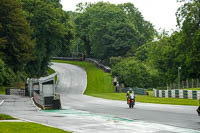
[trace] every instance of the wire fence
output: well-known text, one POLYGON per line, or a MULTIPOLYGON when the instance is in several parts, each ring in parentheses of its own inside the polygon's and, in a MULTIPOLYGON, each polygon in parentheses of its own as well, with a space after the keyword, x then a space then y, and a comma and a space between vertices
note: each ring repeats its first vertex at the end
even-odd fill
POLYGON ((174 83, 167 84, 167 89, 178 89, 193 88, 200 88, 200 80, 198 79, 188 79, 184 81, 180 81, 180 87, 179 88, 179 84, 178 86, 179 83, 174 83))

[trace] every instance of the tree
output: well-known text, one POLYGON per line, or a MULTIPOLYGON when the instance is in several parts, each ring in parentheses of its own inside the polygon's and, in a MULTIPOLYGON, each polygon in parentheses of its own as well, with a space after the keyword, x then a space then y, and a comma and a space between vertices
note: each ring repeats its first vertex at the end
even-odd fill
MULTIPOLYGON (((184 5, 179 8, 176 14, 177 16, 177 23, 180 30, 173 32, 170 36, 164 31, 155 38, 154 41, 145 41, 146 43, 138 47, 138 48, 133 45, 132 50, 134 54, 129 53, 128 55, 134 56, 135 61, 131 61, 127 59, 122 59, 122 61, 114 66, 113 74, 119 76, 120 80, 128 85, 137 84, 141 86, 141 83, 145 85, 141 79, 143 79, 135 74, 141 70, 135 66, 140 63, 142 69, 145 65, 145 69, 141 73, 146 76, 147 85, 148 87, 153 86, 157 87, 162 86, 162 87, 170 83, 177 82, 178 67, 181 67, 181 80, 192 78, 200 78, 199 66, 200 67, 200 33, 200 0, 179 0, 185 2, 184 5), (135 83, 131 80, 135 79, 139 83, 135 83), (133 69, 127 65, 132 64, 133 69), (129 70, 134 69, 134 72, 129 70), (134 76, 130 77, 132 73, 134 76)), ((122 6, 125 11, 132 16, 137 16, 137 11, 131 10, 130 5, 126 5, 125 7, 122 6)), ((132 17, 128 17, 130 18, 134 23, 134 19, 132 17)))
POLYGON ((144 20, 141 14, 133 5, 129 3, 122 5, 117 5, 101 2, 99 2, 95 4, 85 4, 87 5, 80 4, 78 9, 81 11, 78 16, 75 20, 77 35, 76 33, 76 38, 80 38, 84 44, 87 55, 94 57, 99 59, 106 60, 113 56, 125 56, 127 52, 134 46, 137 47, 143 44, 143 43, 152 39, 154 35, 154 30, 150 32, 154 27, 148 22, 144 20), (128 14, 124 9, 132 9, 128 14), (134 22, 132 21, 134 18, 134 22))
POLYGON ((14 72, 21 71, 23 71, 25 66, 27 62, 31 60, 32 52, 35 43, 31 36, 32 31, 28 23, 27 22, 25 17, 23 13, 21 3, 17 0, 0 0, 0 51, 0 57, 8 66, 14 70, 14 72))
POLYGON ((70 52, 70 45, 72 44, 74 37, 74 27, 72 15, 71 17, 70 14, 71 16, 70 12, 66 12, 64 11, 62 16, 61 19, 61 24, 63 24, 65 28, 64 38, 61 39, 61 43, 57 50, 56 51, 55 56, 66 57, 66 56, 69 57, 71 53, 70 52))
POLYGON ((146 43, 146 42, 151 41, 154 39, 156 31, 155 30, 152 24, 149 22, 145 20, 144 19, 140 11, 131 3, 126 3, 118 5, 126 14, 127 15, 130 22, 131 23, 132 23, 137 31, 140 35, 138 39, 139 39, 139 41, 138 46, 139 46, 146 43))
POLYGON ((65 51, 59 50, 63 48, 66 49, 66 45, 69 45, 71 39, 71 33, 69 29, 68 18, 69 18, 67 13, 63 11, 61 7, 62 7, 58 0, 22 0, 23 5, 23 9, 25 10, 27 15, 27 19, 33 29, 33 32, 32 37, 36 39, 36 47, 34 51, 34 59, 28 63, 26 71, 31 75, 37 76, 41 76, 45 74, 47 70, 49 61, 50 61, 50 57, 57 54, 65 51))
POLYGON ((178 45, 180 46, 178 47, 182 49, 178 49, 182 58, 182 62, 187 70, 185 73, 186 78, 196 78, 200 77, 199 66, 200 68, 200 52, 199 54, 200 48, 200 42, 199 44, 200 38, 200 1, 198 0, 192 0, 188 2, 186 1, 183 6, 180 7, 177 12, 177 22, 180 29, 180 33, 182 34, 182 44, 178 45))

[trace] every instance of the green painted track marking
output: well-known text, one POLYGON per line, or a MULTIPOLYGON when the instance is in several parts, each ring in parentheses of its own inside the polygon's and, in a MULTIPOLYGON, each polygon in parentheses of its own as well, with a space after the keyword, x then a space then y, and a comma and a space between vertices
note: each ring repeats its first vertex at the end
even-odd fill
POLYGON ((103 115, 92 113, 85 111, 76 110, 72 109, 65 109, 61 110, 41 110, 41 112, 45 112, 60 115, 71 115, 76 117, 77 116, 81 118, 82 119, 86 119, 92 117, 97 118, 97 120, 97 121, 99 120, 98 118, 102 119, 100 120, 104 120, 104 123, 109 122, 111 122, 110 121, 115 123, 116 121, 120 126, 120 122, 122 127, 123 125, 123 128, 130 128, 135 130, 135 128, 138 128, 138 130, 144 131, 148 130, 157 132, 158 131, 162 132, 163 131, 181 133, 200 133, 200 131, 195 130, 191 129, 178 127, 161 124, 153 123, 144 122, 142 121, 129 119, 125 118, 115 117, 108 115, 103 115), (144 127, 144 129, 141 129, 141 127, 144 127))
POLYGON ((42 112, 54 113, 59 114, 67 114, 72 115, 85 116, 89 116, 100 117, 105 120, 109 120, 120 121, 133 122, 136 120, 133 120, 125 118, 115 117, 107 115, 101 115, 93 113, 88 112, 86 111, 82 111, 70 109, 64 109, 62 110, 42 110, 42 112))

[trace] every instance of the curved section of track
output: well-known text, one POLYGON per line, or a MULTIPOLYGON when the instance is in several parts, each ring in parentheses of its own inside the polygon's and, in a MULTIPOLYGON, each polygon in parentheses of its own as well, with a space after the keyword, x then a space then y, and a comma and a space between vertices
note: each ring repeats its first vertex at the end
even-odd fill
POLYGON ((79 67, 73 65, 67 64, 53 63, 52 68, 57 72, 58 76, 58 83, 56 91, 61 94, 61 101, 63 110, 56 110, 40 111, 35 107, 30 98, 18 96, 4 96, 0 95, 0 101, 5 100, 0 106, 0 113, 8 114, 18 118, 32 121, 75 132, 100 133, 108 133, 112 132, 117 133, 128 133, 132 132, 141 133, 171 133, 175 132, 180 133, 200 133, 200 120, 196 113, 196 106, 186 106, 164 105, 157 104, 137 103, 134 109, 129 109, 125 101, 105 100, 107 99, 96 98, 84 95, 83 94, 87 84, 87 76, 85 71, 79 67))
POLYGON ((166 105, 156 104, 140 103, 136 103, 135 109, 129 109, 126 102, 122 101, 108 100, 82 95, 82 93, 86 86, 86 76, 84 72, 79 72, 83 70, 79 68, 79 67, 67 64, 54 63, 52 67, 58 74, 60 78, 58 86, 58 91, 62 90, 62 106, 65 108, 71 107, 70 108, 81 110, 85 110, 94 113, 111 115, 115 117, 127 118, 133 120, 138 120, 146 122, 163 124, 168 125, 185 128, 189 128, 193 129, 200 130, 200 122, 199 118, 196 113, 196 108, 198 107, 192 106, 188 106, 166 105), (73 83, 77 83, 74 85, 66 86, 66 83, 73 83), (80 70, 76 70, 77 67, 80 70))

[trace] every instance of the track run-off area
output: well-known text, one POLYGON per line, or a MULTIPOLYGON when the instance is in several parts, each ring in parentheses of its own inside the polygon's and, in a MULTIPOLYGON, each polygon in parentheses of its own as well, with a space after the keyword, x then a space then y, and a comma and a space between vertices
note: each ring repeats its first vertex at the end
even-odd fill
POLYGON ((84 133, 94 133, 92 132, 101 133, 108 133, 112 132, 117 133, 127 133, 131 132, 142 133, 200 133, 200 119, 196 112, 196 106, 165 105, 160 104, 138 103, 138 101, 133 109, 129 109, 125 101, 109 100, 83 95, 87 85, 87 75, 85 71, 81 68, 73 65, 60 63, 53 63, 52 68, 57 72, 58 76, 58 82, 56 91, 60 93, 62 108, 62 110, 39 110, 33 103, 31 98, 19 96, 9 95, 11 96, 0 96, 0 113, 4 113, 15 117, 23 120, 32 121, 39 123, 45 124, 51 126, 69 131, 84 133))

